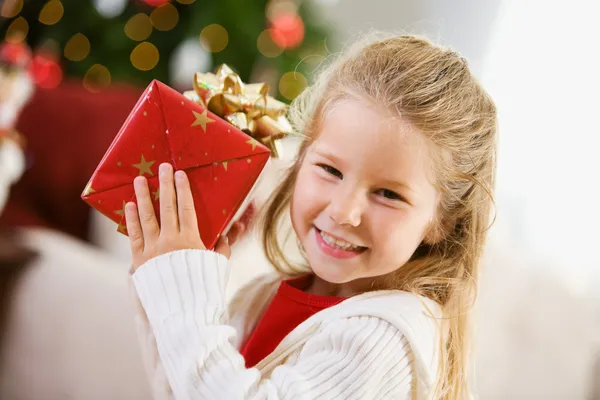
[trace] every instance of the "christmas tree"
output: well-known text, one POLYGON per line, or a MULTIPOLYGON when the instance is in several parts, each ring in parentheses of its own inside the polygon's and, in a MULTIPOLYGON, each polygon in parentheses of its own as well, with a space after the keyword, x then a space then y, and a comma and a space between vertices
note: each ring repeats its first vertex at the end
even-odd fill
POLYGON ((36 74, 39 86, 50 88, 57 86, 64 76, 82 79, 85 86, 92 91, 99 90, 113 82, 125 82, 144 87, 154 78, 180 89, 190 88, 194 71, 206 72, 223 63, 232 66, 244 81, 266 80, 280 90, 272 90, 272 94, 289 101, 304 88, 312 70, 328 53, 326 42, 328 30, 318 19, 314 4, 304 1, 276 0, 82 0, 5 0, 2 4, 0 22, 0 35, 10 42, 26 42, 37 55, 34 65, 43 72, 36 74))

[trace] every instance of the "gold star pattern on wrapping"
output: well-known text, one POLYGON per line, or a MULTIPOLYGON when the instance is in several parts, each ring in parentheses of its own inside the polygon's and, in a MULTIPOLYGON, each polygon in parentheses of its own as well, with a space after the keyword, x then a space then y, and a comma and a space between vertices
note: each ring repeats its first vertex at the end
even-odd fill
POLYGON ((222 164, 225 170, 226 172, 227 170, 228 161, 223 161, 222 164))
POLYGON ((91 194, 97 192, 92 188, 91 183, 90 181, 85 188, 84 191, 84 196, 89 196, 91 194))
POLYGON ((154 200, 154 201, 159 200, 160 195, 159 190, 158 188, 156 191, 152 192, 154 200))
POLYGON ((207 114, 207 109, 203 109, 205 110, 201 113, 199 113, 193 110, 192 111, 196 119, 195 120, 192 124, 191 126, 194 127, 200 125, 205 133, 206 133, 206 124, 214 122, 214 120, 209 118, 207 114))
POLYGON ((246 143, 251 145, 252 147, 252 151, 254 151, 256 147, 259 143, 258 141, 257 141, 253 138, 252 138, 247 141, 246 142, 246 143))
POLYGON ((119 223, 118 226, 118 230, 117 228, 118 232, 119 232, 123 234, 127 235, 127 233, 126 226, 119 223))
POLYGON ((146 161, 143 154, 141 156, 141 160, 139 164, 132 164, 135 168, 139 169, 139 175, 141 176, 146 173, 147 173, 151 176, 155 176, 154 175, 150 168, 155 162, 156 161, 146 161))
POLYGON ((127 202, 123 201, 122 209, 119 210, 115 210, 114 213, 122 217, 125 213, 125 207, 126 203, 127 202))

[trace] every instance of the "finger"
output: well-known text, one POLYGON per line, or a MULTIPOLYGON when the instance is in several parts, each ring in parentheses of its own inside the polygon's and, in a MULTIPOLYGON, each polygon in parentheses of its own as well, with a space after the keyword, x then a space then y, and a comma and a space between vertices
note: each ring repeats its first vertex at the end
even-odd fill
POLYGON ((230 246, 234 244, 237 240, 238 236, 239 222, 235 222, 231 227, 227 233, 228 243, 229 241, 230 246))
POLYGON ((160 194, 160 223, 161 233, 171 233, 179 231, 176 198, 173 173, 173 167, 167 163, 160 164, 159 170, 160 194))
POLYGON ((126 203, 125 209, 126 225, 129 238, 132 255, 132 258, 135 259, 141 255, 144 249, 144 238, 138 215, 136 204, 132 202, 126 203))
POLYGON ((180 170, 175 173, 177 203, 177 207, 179 218, 179 223, 180 231, 193 234, 199 234, 199 230, 195 210, 193 197, 188 177, 185 172, 180 170))
POLYGON ((218 240, 214 251, 223 255, 227 258, 229 259, 231 254, 231 250, 230 246, 228 242, 228 237, 226 236, 221 236, 218 240))
POLYGON ((254 218, 256 214, 256 207, 254 203, 255 202, 251 202, 243 213, 239 220, 241 222, 247 226, 254 218))
POLYGON ((242 237, 246 230, 246 224, 245 224, 240 221, 236 221, 232 226, 229 231, 227 235, 229 241, 229 245, 231 246, 235 243, 242 237))
POLYGON ((146 242, 151 242, 157 238, 160 230, 158 224, 155 214, 146 178, 142 176, 139 176, 134 179, 134 188, 137 201, 137 208, 141 230, 146 242))

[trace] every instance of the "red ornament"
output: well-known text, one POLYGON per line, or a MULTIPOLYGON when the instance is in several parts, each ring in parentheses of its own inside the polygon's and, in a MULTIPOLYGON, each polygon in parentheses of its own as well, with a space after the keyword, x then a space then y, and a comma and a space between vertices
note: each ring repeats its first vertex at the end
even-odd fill
POLYGON ((170 0, 141 0, 145 3, 151 6, 152 7, 158 7, 170 2, 170 0))
POLYGON ((25 44, 21 43, 11 43, 5 42, 0 45, 0 64, 2 64, 22 68, 26 68, 31 61, 31 52, 25 44))
POLYGON ((63 76, 62 70, 58 62, 51 57, 43 54, 36 54, 33 58, 30 68, 30 72, 33 78, 34 83, 41 88, 50 89, 56 88, 61 83, 63 76))
POLYGON ((280 47, 286 49, 294 48, 300 45, 304 38, 305 30, 304 24, 302 19, 298 14, 290 12, 286 12, 278 15, 273 19, 270 32, 272 40, 280 47))

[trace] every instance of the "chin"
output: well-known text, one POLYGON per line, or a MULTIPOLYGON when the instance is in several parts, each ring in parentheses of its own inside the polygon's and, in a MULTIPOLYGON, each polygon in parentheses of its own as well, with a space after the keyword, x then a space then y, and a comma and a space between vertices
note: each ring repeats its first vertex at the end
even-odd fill
POLYGON ((344 266, 334 262, 329 263, 317 257, 311 257, 309 254, 307 259, 312 272, 320 278, 330 283, 337 284, 342 284, 347 283, 358 278, 353 273, 356 269, 349 265, 344 266))

